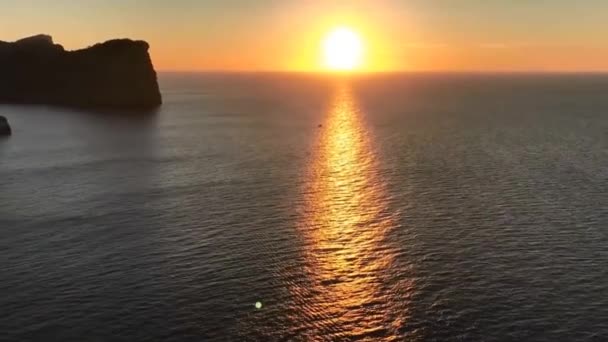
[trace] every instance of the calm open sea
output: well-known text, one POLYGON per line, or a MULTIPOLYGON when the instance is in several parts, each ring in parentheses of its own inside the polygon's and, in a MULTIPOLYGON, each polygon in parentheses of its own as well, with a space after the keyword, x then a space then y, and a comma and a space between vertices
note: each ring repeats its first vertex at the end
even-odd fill
POLYGON ((338 77, 286 74, 160 74, 165 104, 155 112, 137 116, 40 106, 0 106, 13 128, 13 137, 0 140, 0 339, 11 341, 345 341, 608 341, 608 75, 508 75, 414 74, 338 77))

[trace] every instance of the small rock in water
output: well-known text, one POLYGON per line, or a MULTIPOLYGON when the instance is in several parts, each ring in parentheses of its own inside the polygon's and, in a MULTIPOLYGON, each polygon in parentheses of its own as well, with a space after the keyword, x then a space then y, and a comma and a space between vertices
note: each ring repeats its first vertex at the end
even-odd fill
POLYGON ((1 116, 0 117, 0 136, 3 135, 11 135, 12 131, 7 119, 5 117, 1 116))

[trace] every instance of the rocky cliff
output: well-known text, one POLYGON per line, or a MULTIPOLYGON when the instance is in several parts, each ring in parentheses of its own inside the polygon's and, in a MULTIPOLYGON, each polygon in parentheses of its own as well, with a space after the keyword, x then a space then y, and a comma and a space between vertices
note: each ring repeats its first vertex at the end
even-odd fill
POLYGON ((112 40, 77 51, 66 51, 61 45, 55 44, 50 36, 39 35, 14 42, 0 42, 0 103, 13 103, 46 104, 91 107, 115 107, 139 109, 159 106, 162 102, 155 71, 148 52, 149 46, 146 42, 126 39, 112 40))

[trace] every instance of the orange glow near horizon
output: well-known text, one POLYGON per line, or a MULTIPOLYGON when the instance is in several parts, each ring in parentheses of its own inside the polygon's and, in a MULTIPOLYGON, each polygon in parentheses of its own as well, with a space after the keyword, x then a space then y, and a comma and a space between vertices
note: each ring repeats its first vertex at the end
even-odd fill
POLYGON ((301 30, 292 30, 290 34, 294 37, 284 47, 288 52, 281 69, 288 71, 319 72, 334 72, 338 71, 359 72, 379 72, 395 70, 399 70, 400 66, 396 62, 390 52, 390 36, 387 32, 387 28, 383 28, 371 19, 363 19, 355 15, 348 15, 326 14, 320 17, 309 19, 304 22, 301 30))
POLYGON ((332 1, 319 0, 273 2, 269 4, 240 0, 213 3, 176 0, 171 3, 155 2, 142 6, 136 2, 122 2, 119 7, 115 1, 91 0, 84 6, 69 2, 41 2, 34 7, 29 1, 17 1, 3 9, 3 28, 0 40, 11 41, 41 33, 49 34, 67 49, 80 49, 102 41, 117 38, 143 39, 149 42, 151 57, 158 71, 278 71, 323 72, 347 69, 358 72, 433 71, 608 71, 608 43, 602 38, 608 34, 604 13, 608 10, 608 2, 581 7, 574 2, 527 2, 515 5, 510 2, 409 2, 390 0, 332 1), (361 61, 357 67, 343 67, 352 63, 353 55, 340 57, 342 62, 329 62, 323 51, 322 43, 336 27, 345 27, 354 32, 362 44, 361 61))

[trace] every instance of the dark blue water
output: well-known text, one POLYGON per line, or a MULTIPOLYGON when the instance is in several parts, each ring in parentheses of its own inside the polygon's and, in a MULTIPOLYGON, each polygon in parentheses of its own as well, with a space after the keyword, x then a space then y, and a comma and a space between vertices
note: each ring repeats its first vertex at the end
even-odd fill
POLYGON ((0 141, 0 339, 11 341, 351 341, 603 341, 608 340, 608 75, 382 75, 345 78, 281 74, 162 74, 161 83, 165 104, 157 111, 138 116, 49 107, 0 105, 0 114, 9 118, 14 136, 0 141))

